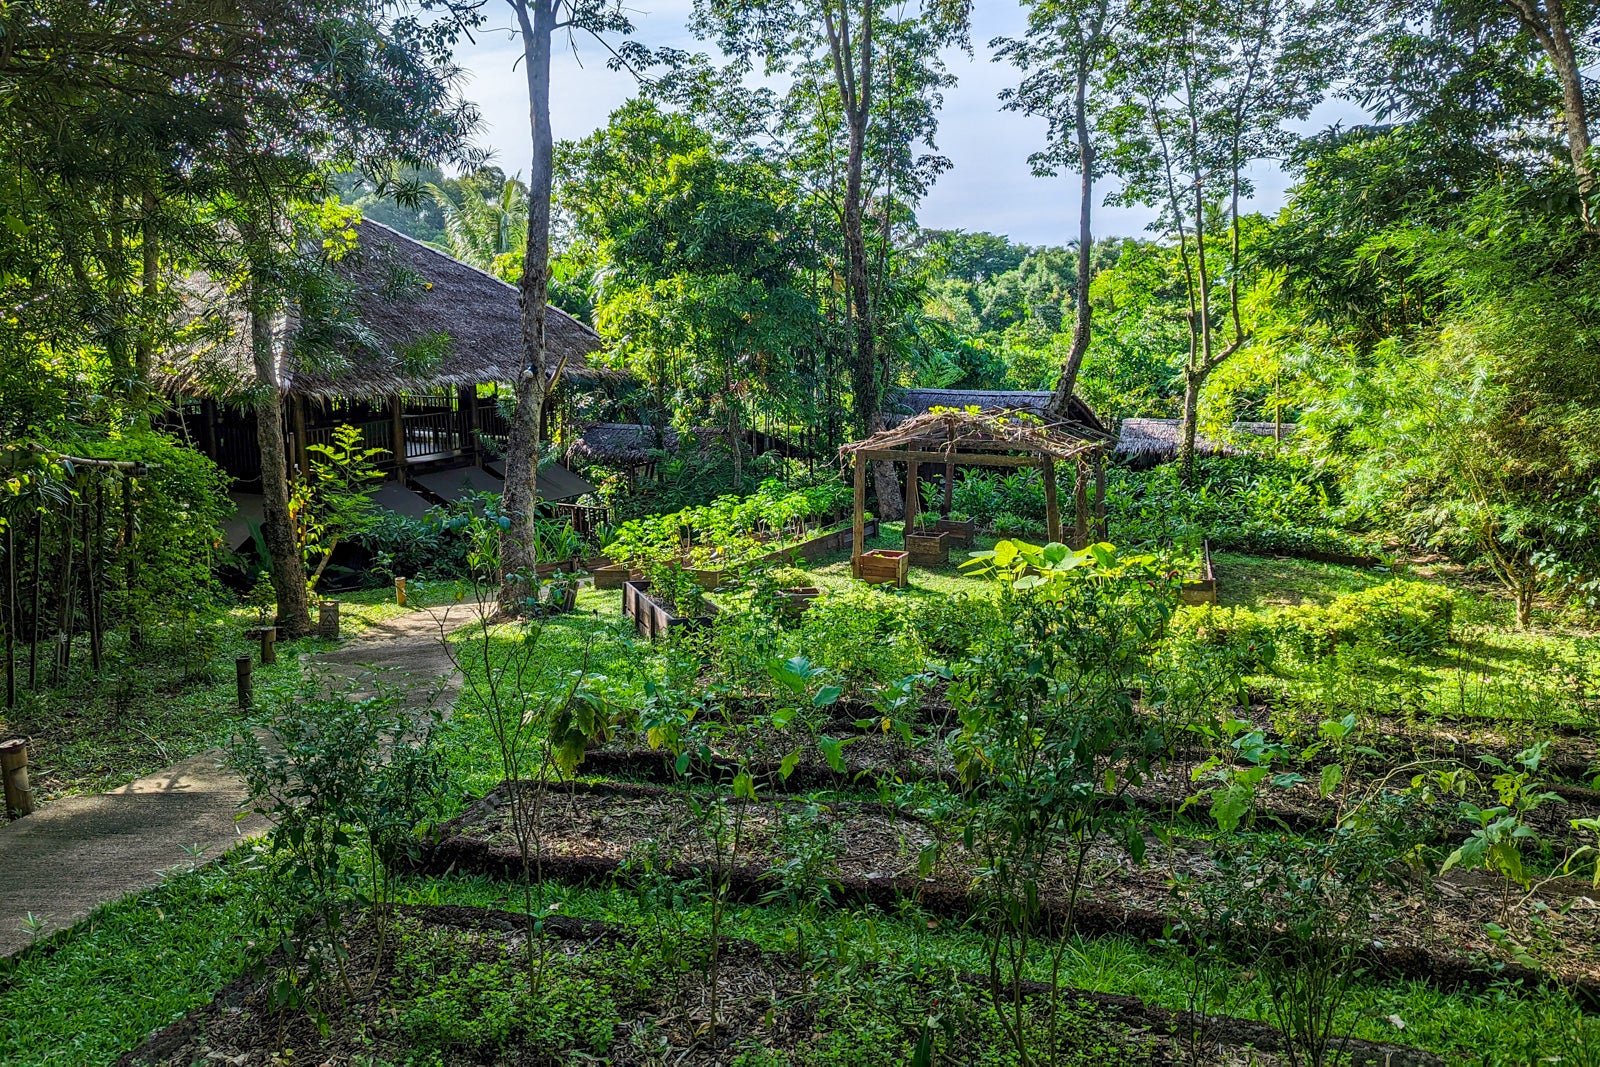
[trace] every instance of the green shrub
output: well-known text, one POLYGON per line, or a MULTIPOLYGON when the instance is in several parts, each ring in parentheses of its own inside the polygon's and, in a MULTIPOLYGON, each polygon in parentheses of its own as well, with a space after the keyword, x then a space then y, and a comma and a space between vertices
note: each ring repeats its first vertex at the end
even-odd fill
POLYGON ((1305 605, 1287 610, 1279 616, 1279 633, 1307 658, 1318 658, 1329 653, 1337 645, 1364 641, 1384 650, 1408 656, 1434 654, 1449 640, 1453 618, 1453 596, 1441 587, 1419 582, 1391 581, 1362 591, 1344 594, 1325 606, 1305 605))
POLYGON ((930 598, 914 602, 911 618, 923 645, 933 654, 949 659, 964 658, 979 645, 984 637, 995 630, 1002 620, 998 604, 992 598, 961 592, 948 597, 930 598))
POLYGON ((1271 665, 1276 657, 1275 627, 1273 622, 1243 607, 1221 607, 1210 604, 1180 608, 1169 623, 1169 647, 1180 654, 1185 648, 1202 647, 1226 650, 1241 671, 1257 671, 1271 665))
POLYGON ((910 601, 874 589, 858 588, 820 598, 801 617, 802 648, 811 661, 835 671, 849 690, 890 682, 921 671, 926 667, 927 651, 913 623, 910 601))

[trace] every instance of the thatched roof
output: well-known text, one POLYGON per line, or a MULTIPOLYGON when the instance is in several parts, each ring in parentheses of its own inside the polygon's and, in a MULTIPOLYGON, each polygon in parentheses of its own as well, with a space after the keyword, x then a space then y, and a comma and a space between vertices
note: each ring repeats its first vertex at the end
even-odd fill
MULTIPOLYGON (((1130 418, 1122 421, 1114 454, 1137 465, 1151 466, 1175 459, 1179 450, 1181 423, 1178 419, 1130 418)), ((1230 456, 1240 454, 1241 448, 1227 440, 1220 441, 1196 433, 1196 455, 1216 455, 1230 456)), ((1233 435, 1245 437, 1273 438, 1276 426, 1270 422, 1241 422, 1232 423, 1233 435)), ((1285 438, 1295 431, 1294 424, 1282 424, 1282 431, 1285 438)))
POLYGON ((675 453, 679 445, 679 434, 670 427, 661 428, 640 424, 600 423, 591 426, 568 447, 568 459, 601 464, 639 464, 648 462, 652 458, 650 453, 659 449, 675 453))
MULTIPOLYGON (((363 221, 357 226, 358 244, 338 265, 354 288, 355 322, 338 323, 321 338, 316 356, 292 314, 274 324, 280 389, 312 397, 373 397, 437 387, 516 381, 522 366, 521 321, 518 289, 497 278, 375 222, 363 221)), ((190 277, 182 297, 187 315, 187 344, 166 354, 156 372, 162 387, 171 393, 224 397, 236 395, 254 384, 248 321, 239 298, 212 279, 200 275, 190 277)), ((595 331, 553 306, 548 309, 547 337, 552 359, 564 362, 563 374, 576 380, 608 372, 591 367, 587 357, 602 346, 595 331)))
POLYGON ((848 456, 892 450, 956 453, 1023 453, 1066 461, 1104 448, 1112 441, 1110 435, 1077 422, 1048 423, 1031 414, 1010 408, 997 407, 979 411, 961 410, 932 411, 910 417, 863 440, 842 446, 839 453, 848 456))
MULTIPOLYGON (((902 391, 886 405, 886 414, 892 426, 905 417, 923 414, 936 407, 956 408, 1001 409, 1025 412, 1042 417, 1053 395, 1051 391, 1027 391, 928 389, 908 389, 902 391)), ((1086 402, 1074 394, 1070 402, 1067 421, 1082 424, 1090 429, 1105 432, 1106 428, 1086 402)))

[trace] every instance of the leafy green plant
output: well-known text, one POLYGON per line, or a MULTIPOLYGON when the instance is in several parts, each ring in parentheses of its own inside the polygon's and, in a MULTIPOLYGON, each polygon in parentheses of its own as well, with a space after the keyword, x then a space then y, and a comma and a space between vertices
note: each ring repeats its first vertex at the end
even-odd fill
POLYGON ((270 821, 266 847, 268 877, 261 884, 255 912, 268 944, 281 946, 285 953, 271 995, 276 1006, 317 1009, 314 995, 331 974, 346 997, 355 992, 352 977, 346 970, 345 913, 350 906, 363 907, 377 932, 378 948, 370 981, 377 981, 394 897, 392 875, 399 862, 417 849, 416 831, 436 814, 442 786, 441 757, 435 742, 438 710, 412 711, 392 693, 361 699, 306 689, 278 703, 231 739, 228 760, 245 781, 250 809, 270 821))
POLYGON ((1526 889, 1532 880, 1523 863, 1522 848, 1539 842, 1537 830, 1528 823, 1528 815, 1545 804, 1564 800, 1560 795, 1541 787, 1539 768, 1550 746, 1548 740, 1520 752, 1510 764, 1492 755, 1480 755, 1478 760, 1497 772, 1492 778, 1491 787, 1499 803, 1482 807, 1467 800, 1460 801, 1460 816, 1473 827, 1469 839, 1449 855, 1441 868, 1441 873, 1457 866, 1467 869, 1480 868, 1499 875, 1506 880, 1507 894, 1502 896, 1502 916, 1509 905, 1509 885, 1515 883, 1526 889))
POLYGON ((306 564, 308 587, 315 588, 340 543, 363 532, 372 522, 377 505, 369 493, 383 476, 373 459, 386 453, 385 449, 364 447, 361 429, 345 424, 334 429, 331 444, 312 443, 306 450, 312 455, 309 472, 295 482, 290 494, 290 519, 306 564))

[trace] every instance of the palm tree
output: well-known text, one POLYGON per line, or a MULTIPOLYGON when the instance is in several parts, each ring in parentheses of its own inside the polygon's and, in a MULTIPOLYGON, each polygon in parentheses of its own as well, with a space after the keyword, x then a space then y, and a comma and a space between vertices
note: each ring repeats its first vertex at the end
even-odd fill
POLYGON ((461 179, 455 196, 437 184, 429 183, 428 189, 443 213, 446 237, 454 257, 511 282, 520 277, 528 224, 527 190, 518 176, 507 178, 491 198, 482 179, 475 175, 461 179))

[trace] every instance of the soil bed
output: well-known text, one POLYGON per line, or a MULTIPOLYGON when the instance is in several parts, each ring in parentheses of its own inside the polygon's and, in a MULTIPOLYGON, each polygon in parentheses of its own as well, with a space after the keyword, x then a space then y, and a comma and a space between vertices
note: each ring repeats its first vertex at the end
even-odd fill
MULTIPOLYGON (((224 1063, 239 1067, 280 1065, 291 1048, 295 1062, 344 1063, 359 1061, 542 1065, 575 1062, 708 1065, 741 1063, 869 1062, 906 1061, 924 1020, 934 1011, 954 1019, 955 1027, 935 1035, 938 1062, 1009 1062, 981 984, 971 975, 939 990, 913 981, 863 975, 841 981, 786 954, 765 952, 746 942, 724 941, 718 973, 718 1027, 710 1032, 709 980, 703 954, 674 938, 614 925, 550 916, 538 944, 543 960, 538 997, 528 995, 525 916, 463 907, 400 908, 391 926, 388 951, 378 954, 371 922, 354 923, 346 946, 357 991, 346 998, 324 995, 325 1030, 305 1011, 273 1011, 267 996, 275 977, 246 975, 225 987, 211 1002, 156 1034, 119 1061, 119 1067, 224 1063)), ((1070 1064, 1279 1064, 1282 1036, 1267 1024, 1235 1018, 1174 1013, 1129 997, 1065 990, 1058 1046, 1070 1064)), ((1434 1067, 1442 1058, 1402 1046, 1352 1040, 1347 1049, 1353 1064, 1434 1067)), ((1047 986, 1029 982, 1022 988, 1030 1006, 1042 1005, 1047 986)))
MULTIPOLYGON (((926 821, 870 803, 819 804, 790 799, 740 804, 740 853, 729 879, 737 894, 752 901, 784 886, 782 870, 802 847, 825 847, 836 901, 893 907, 910 898, 932 913, 967 919, 984 906, 973 885, 976 859, 926 821), (919 877, 919 858, 943 845, 930 877, 919 877)), ((572 783, 548 792, 535 876, 564 883, 623 877, 645 867, 678 878, 694 878, 715 860, 714 847, 696 826, 684 798, 662 787, 619 783, 572 783)), ((1503 916, 1501 882, 1472 873, 1452 872, 1429 893, 1381 891, 1376 905, 1381 911, 1367 956, 1376 970, 1389 976, 1433 981, 1444 988, 1483 987, 1506 978, 1537 982, 1540 974, 1511 960, 1484 932, 1489 921, 1506 925, 1514 937, 1526 934, 1518 915, 1503 916)), ((1088 859, 1085 889, 1074 918, 1076 931, 1088 936, 1120 933, 1146 940, 1162 939, 1179 919, 1172 886, 1178 877, 1203 880, 1218 874, 1206 841, 1180 841, 1170 850, 1151 839, 1146 866, 1137 866, 1120 846, 1099 846, 1088 859)), ((519 878, 523 861, 510 831, 508 796, 504 785, 441 830, 438 839, 424 850, 422 868, 435 872, 459 870, 519 878)), ((1536 899, 1549 907, 1542 936, 1559 948, 1548 953, 1545 974, 1600 999, 1600 906, 1593 895, 1566 881, 1545 886, 1536 899)), ((1065 915, 1061 895, 1046 893, 1046 920, 1058 926, 1065 915)))

